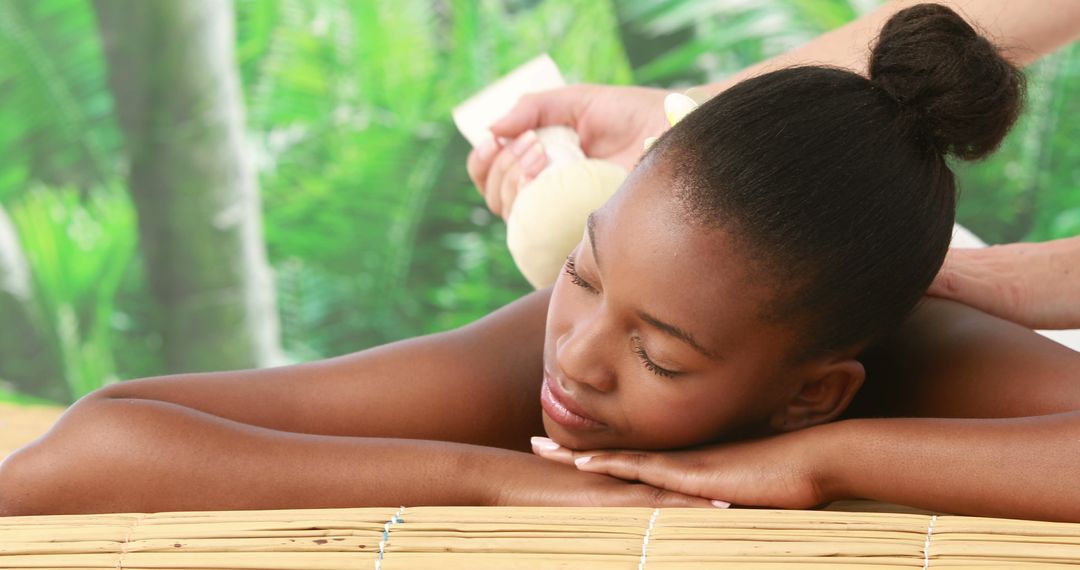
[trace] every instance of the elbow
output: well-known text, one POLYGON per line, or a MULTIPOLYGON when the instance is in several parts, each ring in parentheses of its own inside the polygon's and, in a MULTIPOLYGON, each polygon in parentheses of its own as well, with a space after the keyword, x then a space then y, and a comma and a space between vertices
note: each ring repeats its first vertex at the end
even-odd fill
POLYGON ((91 395, 84 398, 70 408, 46 435, 15 451, 0 463, 0 516, 22 516, 56 514, 72 514, 85 512, 87 499, 101 492, 108 479, 101 466, 109 464, 107 457, 117 452, 116 430, 110 430, 106 424, 113 423, 106 410, 101 409, 96 402, 106 399, 91 395))
POLYGON ((46 484, 43 480, 42 461, 40 450, 36 444, 25 446, 17 450, 0 463, 0 517, 50 514, 43 504, 46 484))

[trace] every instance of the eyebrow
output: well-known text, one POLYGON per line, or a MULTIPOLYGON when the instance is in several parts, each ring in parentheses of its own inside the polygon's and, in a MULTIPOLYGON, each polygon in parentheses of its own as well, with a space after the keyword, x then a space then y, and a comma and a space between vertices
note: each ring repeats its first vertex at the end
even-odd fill
MULTIPOLYGON (((667 323, 643 311, 638 311, 638 317, 658 329, 688 344, 698 352, 709 358, 715 359, 716 355, 711 351, 702 346, 690 333, 676 326, 667 323)), ((587 230, 593 257, 598 267, 600 266, 599 258, 597 254, 595 235, 595 213, 591 213, 587 219, 587 230)))
POLYGON ((702 346, 690 333, 670 324, 666 323, 643 311, 639 311, 638 315, 641 319, 664 332, 674 337, 683 341, 700 353, 708 358, 715 359, 716 355, 711 351, 702 346))

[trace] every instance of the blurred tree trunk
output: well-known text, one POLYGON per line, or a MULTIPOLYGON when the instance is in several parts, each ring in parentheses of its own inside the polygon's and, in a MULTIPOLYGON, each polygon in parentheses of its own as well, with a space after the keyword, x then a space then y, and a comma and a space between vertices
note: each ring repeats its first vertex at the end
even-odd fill
POLYGON ((55 366, 56 360, 48 341, 38 328, 38 324, 34 318, 33 293, 29 265, 19 241, 16 230, 5 210, 0 205, 0 324, 0 385, 7 383, 18 392, 45 398, 58 402, 68 401, 69 397, 61 377, 61 371, 55 366))
POLYGON ((234 53, 234 11, 229 0, 94 0, 98 24, 108 66, 109 80, 130 160, 129 186, 137 209, 141 251, 152 292, 160 311, 166 363, 173 372, 231 369, 268 365, 279 361, 279 332, 272 277, 266 258, 257 181, 244 133, 245 117, 234 53))

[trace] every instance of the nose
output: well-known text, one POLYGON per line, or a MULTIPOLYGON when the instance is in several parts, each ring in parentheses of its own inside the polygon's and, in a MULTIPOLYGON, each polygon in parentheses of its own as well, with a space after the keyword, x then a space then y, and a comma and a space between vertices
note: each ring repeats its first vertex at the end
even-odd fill
POLYGON ((612 333, 606 326, 602 315, 598 309, 595 314, 577 319, 566 332, 559 337, 556 344, 556 361, 565 379, 576 384, 584 385, 601 392, 610 392, 616 388, 615 367, 611 365, 610 351, 612 333))

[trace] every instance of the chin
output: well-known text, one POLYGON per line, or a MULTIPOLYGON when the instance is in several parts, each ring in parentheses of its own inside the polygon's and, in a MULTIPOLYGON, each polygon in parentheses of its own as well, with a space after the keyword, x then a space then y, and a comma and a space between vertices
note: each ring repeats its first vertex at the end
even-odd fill
POLYGON ((600 431, 593 431, 575 430, 562 426, 544 414, 543 419, 544 429, 547 437, 565 448, 576 451, 612 450, 617 449, 638 449, 642 450, 655 449, 665 449, 670 447, 661 446, 635 438, 629 438, 606 430, 600 431))
POLYGON ((546 436, 563 447, 576 451, 613 450, 618 449, 652 451, 681 449, 736 439, 746 439, 741 437, 710 437, 700 436, 687 439, 668 440, 644 439, 637 437, 627 437, 605 431, 580 431, 572 430, 560 425, 544 415, 543 422, 546 436))
POLYGON ((571 433, 548 417, 546 413, 542 415, 542 420, 546 436, 555 442, 564 447, 572 449, 580 449, 577 445, 581 442, 580 438, 571 433))
POLYGON ((565 448, 584 451, 602 449, 609 449, 623 444, 617 444, 610 433, 591 431, 579 431, 570 429, 560 425, 543 413, 542 419, 546 436, 565 448))

